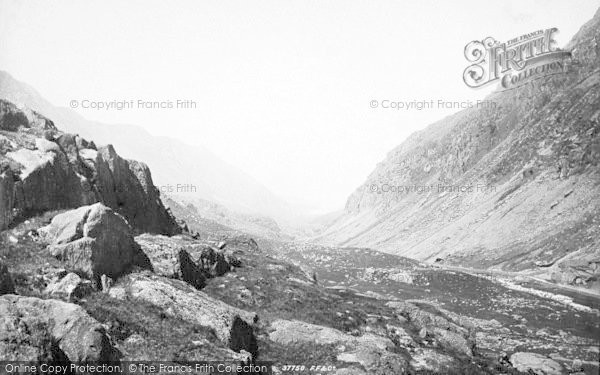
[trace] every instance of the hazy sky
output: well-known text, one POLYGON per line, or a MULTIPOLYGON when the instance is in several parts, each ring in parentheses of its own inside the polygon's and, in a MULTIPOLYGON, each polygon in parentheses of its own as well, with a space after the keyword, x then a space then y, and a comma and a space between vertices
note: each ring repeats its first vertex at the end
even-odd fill
POLYGON ((197 109, 156 109, 112 110, 76 109, 87 118, 112 123, 130 123, 143 126, 153 134, 174 136, 189 144, 205 146, 222 158, 240 168, 289 201, 323 212, 343 207, 346 199, 393 147, 401 143, 409 134, 456 110, 398 110, 369 107, 371 100, 411 101, 432 100, 458 101, 477 100, 490 90, 472 90, 462 82, 462 73, 467 64, 462 51, 469 41, 490 36, 503 41, 540 29, 558 27, 558 44, 563 46, 600 5, 599 0, 557 1, 321 1, 78 1, 0 1, 0 69, 30 84, 55 105, 68 106, 71 100, 111 101, 120 100, 176 101, 183 98, 197 102, 197 109))

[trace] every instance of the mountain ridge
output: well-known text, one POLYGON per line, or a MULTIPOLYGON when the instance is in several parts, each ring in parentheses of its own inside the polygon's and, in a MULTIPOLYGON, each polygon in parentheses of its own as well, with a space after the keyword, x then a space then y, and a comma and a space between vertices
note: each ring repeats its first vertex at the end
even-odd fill
POLYGON ((595 283, 600 262, 598 246, 598 213, 600 141, 598 135, 600 128, 600 72, 600 11, 592 19, 586 23, 567 46, 573 54, 569 72, 562 75, 544 78, 510 91, 494 92, 486 98, 493 106, 467 109, 444 118, 413 134, 392 150, 347 200, 344 215, 326 229, 314 241, 345 246, 363 246, 431 262, 437 261, 477 268, 498 268, 510 270, 541 269, 538 265, 548 265, 544 275, 572 283, 595 283))

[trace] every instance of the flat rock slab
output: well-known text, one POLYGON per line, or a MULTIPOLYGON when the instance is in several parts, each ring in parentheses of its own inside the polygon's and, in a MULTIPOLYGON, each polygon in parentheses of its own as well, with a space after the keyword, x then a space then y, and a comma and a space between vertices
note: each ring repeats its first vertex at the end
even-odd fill
POLYGON ((337 360, 341 362, 360 364, 363 368, 380 373, 401 374, 407 367, 407 361, 400 355, 391 351, 395 346, 391 340, 385 337, 369 333, 356 337, 333 328, 317 325, 295 320, 277 320, 270 325, 273 330, 268 337, 273 341, 283 345, 290 346, 297 344, 330 345, 337 345, 340 352, 337 356, 337 360))
POLYGON ((356 337, 333 328, 308 323, 296 320, 276 320, 271 324, 271 328, 275 330, 268 335, 271 340, 284 345, 292 345, 298 343, 313 343, 319 345, 326 345, 339 344, 375 348, 379 350, 386 350, 394 347, 393 342, 388 338, 369 333, 356 337))
POLYGON ((565 373, 564 368, 557 362, 541 354, 528 352, 517 352, 510 356, 510 361, 517 370, 527 373, 532 373, 538 375, 560 375, 565 373))
POLYGON ((269 334, 269 338, 273 341, 285 345, 292 345, 298 343, 312 343, 320 345, 347 344, 353 342, 356 338, 336 329, 312 324, 295 320, 277 320, 272 323, 271 328, 275 330, 269 334))

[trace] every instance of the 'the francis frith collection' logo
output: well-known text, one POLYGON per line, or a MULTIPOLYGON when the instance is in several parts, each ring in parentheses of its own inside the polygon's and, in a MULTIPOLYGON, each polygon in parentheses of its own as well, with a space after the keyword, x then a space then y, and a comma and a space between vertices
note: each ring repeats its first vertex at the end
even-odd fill
POLYGON ((552 28, 544 30, 540 30, 512 39, 502 44, 490 36, 480 41, 473 41, 465 46, 464 53, 467 60, 472 64, 466 68, 463 74, 463 80, 469 87, 478 88, 499 81, 504 90, 517 87, 535 78, 543 76, 565 72, 567 68, 567 59, 571 58, 571 54, 556 47, 553 35, 559 29, 552 28))

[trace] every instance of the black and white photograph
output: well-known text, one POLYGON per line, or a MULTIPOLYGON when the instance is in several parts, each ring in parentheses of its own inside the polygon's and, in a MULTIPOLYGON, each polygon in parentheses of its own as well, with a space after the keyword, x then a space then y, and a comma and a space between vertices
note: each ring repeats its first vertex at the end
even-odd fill
POLYGON ((187 374, 334 375, 600 375, 600 0, 320 0, 0 0, 0 375, 187 374))

